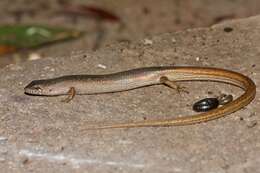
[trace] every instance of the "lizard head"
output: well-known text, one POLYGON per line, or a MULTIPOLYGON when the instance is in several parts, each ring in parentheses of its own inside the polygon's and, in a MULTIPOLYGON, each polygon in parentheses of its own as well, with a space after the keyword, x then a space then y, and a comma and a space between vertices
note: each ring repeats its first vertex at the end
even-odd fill
POLYGON ((57 82, 55 82, 55 80, 48 79, 46 80, 35 80, 28 84, 24 89, 25 94, 32 95, 43 95, 47 96, 62 95, 67 93, 68 89, 64 87, 61 83, 57 82))

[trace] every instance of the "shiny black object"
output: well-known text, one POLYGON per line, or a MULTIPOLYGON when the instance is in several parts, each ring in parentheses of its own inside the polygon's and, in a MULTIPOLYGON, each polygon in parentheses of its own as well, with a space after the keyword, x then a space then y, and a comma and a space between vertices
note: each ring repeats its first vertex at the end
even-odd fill
POLYGON ((213 109, 217 108, 219 105, 219 100, 216 98, 206 98, 201 100, 200 100, 195 103, 194 102, 193 109, 194 111, 199 112, 206 112, 213 109))

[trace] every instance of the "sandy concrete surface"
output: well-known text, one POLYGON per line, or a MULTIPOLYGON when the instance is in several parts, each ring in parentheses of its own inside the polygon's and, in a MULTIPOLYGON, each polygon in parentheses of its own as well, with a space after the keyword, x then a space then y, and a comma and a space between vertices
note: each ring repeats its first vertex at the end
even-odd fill
POLYGON ((260 58, 260 16, 228 22, 207 28, 190 29, 174 33, 157 35, 128 43, 113 44, 95 52, 76 51, 72 54, 67 56, 37 60, 15 65, 10 65, 1 70, 0 79, 0 162, 1 172, 144 172, 155 172, 211 173, 239 173, 256 172, 260 170, 260 142, 259 109, 260 101, 258 88, 255 100, 245 108, 224 118, 200 124, 180 127, 138 128, 130 129, 115 129, 95 131, 82 131, 82 129, 96 123, 128 122, 139 121, 145 119, 156 119, 195 114, 191 108, 195 100, 209 96, 215 96, 221 93, 231 93, 235 96, 241 95, 242 91, 236 87, 220 83, 206 82, 189 82, 181 83, 182 86, 186 86, 190 93, 180 95, 173 90, 161 85, 142 88, 125 92, 107 94, 76 96, 72 102, 66 104, 59 101, 64 97, 34 97, 23 94, 23 87, 34 79, 47 78, 70 74, 102 74, 139 67, 150 66, 175 65, 209 66, 230 69, 250 76, 258 86, 260 81, 260 58))

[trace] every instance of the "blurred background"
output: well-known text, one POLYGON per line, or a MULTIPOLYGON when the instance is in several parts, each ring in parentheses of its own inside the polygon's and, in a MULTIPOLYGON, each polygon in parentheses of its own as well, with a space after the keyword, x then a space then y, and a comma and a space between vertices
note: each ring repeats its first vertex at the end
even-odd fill
POLYGON ((152 35, 169 32, 173 32, 189 28, 205 27, 228 20, 246 17, 256 15, 260 12, 260 1, 254 0, 220 0, 216 1, 210 0, 165 0, 161 1, 149 0, 100 0, 98 1, 90 0, 0 0, 0 69, 9 64, 11 64, 48 57, 68 56, 76 52, 85 51, 96 51, 113 43, 128 44, 135 40, 147 38, 152 35))

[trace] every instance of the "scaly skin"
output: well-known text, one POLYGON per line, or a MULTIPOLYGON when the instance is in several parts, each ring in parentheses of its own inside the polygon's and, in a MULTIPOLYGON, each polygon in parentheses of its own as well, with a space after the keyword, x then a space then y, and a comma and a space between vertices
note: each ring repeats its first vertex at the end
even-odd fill
POLYGON ((254 99, 256 92, 256 87, 253 81, 249 78, 239 73, 227 70, 215 68, 197 67, 179 67, 171 66, 169 67, 151 67, 135 69, 116 73, 101 75, 80 75, 64 76, 57 78, 33 81, 25 87, 25 93, 32 95, 45 95, 49 96, 70 94, 68 101, 73 98, 74 94, 93 94, 115 92, 128 90, 141 87, 158 84, 165 84, 169 86, 170 82, 175 85, 173 82, 180 81, 194 81, 198 80, 215 81, 227 83, 235 85, 243 89, 244 93, 236 99, 231 102, 213 110, 203 113, 191 116, 184 116, 172 119, 160 120, 147 120, 139 122, 115 124, 99 126, 88 128, 85 130, 94 129, 121 128, 143 127, 152 126, 174 126, 187 125, 204 122, 222 117, 232 113, 242 108, 250 103, 254 99))

